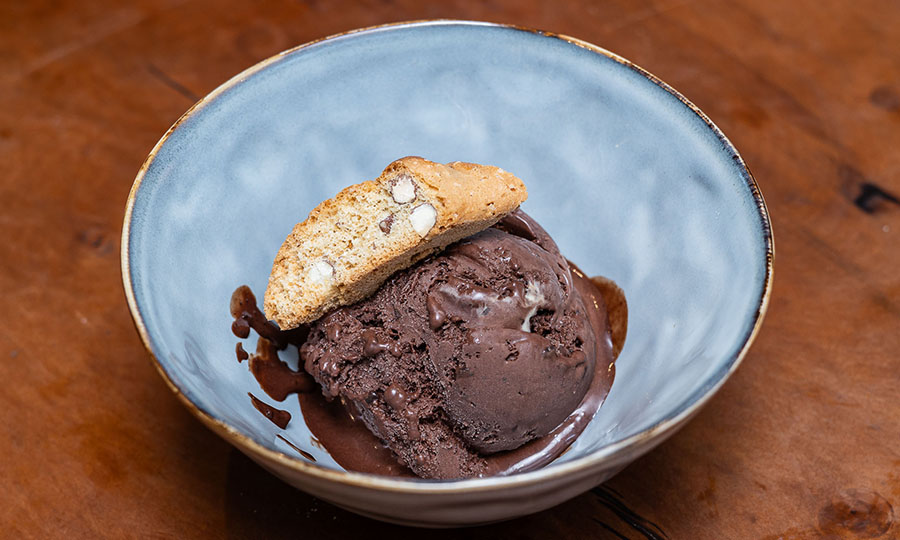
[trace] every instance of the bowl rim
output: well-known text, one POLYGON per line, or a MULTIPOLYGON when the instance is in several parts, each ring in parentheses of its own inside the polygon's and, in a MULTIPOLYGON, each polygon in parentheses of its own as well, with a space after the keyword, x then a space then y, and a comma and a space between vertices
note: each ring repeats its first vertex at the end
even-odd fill
POLYGON ((754 177, 733 144, 705 113, 676 90, 651 73, 619 55, 586 41, 566 35, 510 24, 451 19, 425 19, 384 24, 355 29, 320 38, 280 52, 255 64, 229 79, 194 104, 174 122, 154 146, 138 171, 126 202, 120 245, 121 271, 126 300, 136 329, 152 363, 167 385, 190 412, 215 432, 245 452, 262 456, 282 466, 313 478, 350 486, 401 493, 421 494, 425 493, 442 494, 483 492, 532 485, 558 479, 580 471, 585 471, 622 453, 628 448, 654 440, 660 442, 703 407, 740 365, 759 331, 769 304, 773 281, 774 239, 767 206, 754 177), (288 56, 320 43, 339 40, 357 35, 427 26, 459 26, 503 28, 561 40, 605 57, 641 75, 680 101, 705 123, 739 167, 757 209, 765 252, 764 286, 756 307, 753 325, 743 338, 743 345, 724 366, 709 377, 699 388, 659 421, 643 430, 571 461, 515 475, 456 480, 403 479, 358 472, 329 469, 266 447, 192 402, 163 368, 153 351, 152 340, 147 330, 134 292, 130 268, 131 223, 137 195, 145 175, 163 144, 182 123, 226 91, 239 85, 251 76, 288 56))

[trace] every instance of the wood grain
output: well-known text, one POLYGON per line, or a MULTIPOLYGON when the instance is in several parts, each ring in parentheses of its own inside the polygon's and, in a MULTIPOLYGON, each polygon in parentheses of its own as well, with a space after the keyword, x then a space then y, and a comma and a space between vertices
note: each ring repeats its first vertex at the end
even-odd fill
POLYGON ((8 537, 345 537, 377 534, 411 537, 419 533, 359 518, 285 486, 201 426, 177 402, 151 366, 130 321, 120 284, 118 241, 125 199, 141 161, 168 126, 197 99, 237 72, 282 49, 352 28, 402 20, 444 17, 514 23, 572 35, 613 50, 655 73, 697 103, 733 140, 756 175, 771 210, 777 241, 775 288, 766 322, 744 365, 686 429, 598 489, 551 510, 511 522, 466 531, 472 538, 547 537, 644 538, 663 533, 670 538, 898 538, 900 529, 900 203, 900 4, 890 0, 738 0, 576 1, 554 3, 525 0, 422 2, 409 0, 228 2, 163 0, 129 2, 0 2, 0 313, 0 426, 5 437, 0 446, 0 531, 8 537))

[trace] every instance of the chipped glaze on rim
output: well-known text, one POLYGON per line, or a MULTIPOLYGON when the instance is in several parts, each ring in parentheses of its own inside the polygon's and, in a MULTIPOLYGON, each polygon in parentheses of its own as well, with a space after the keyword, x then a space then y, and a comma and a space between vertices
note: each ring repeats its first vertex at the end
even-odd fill
POLYGON ((414 494, 442 494, 484 492, 538 484, 546 481, 589 469, 624 453, 627 448, 667 437, 688 420, 709 400, 739 366, 757 335, 768 307, 773 281, 774 241, 767 207, 753 175, 732 143, 705 113, 676 90, 651 73, 622 57, 598 46, 570 36, 512 25, 460 20, 435 19, 385 24, 347 31, 309 42, 279 53, 254 65, 228 80, 189 108, 166 132, 155 145, 138 171, 126 203, 121 240, 121 270, 126 299, 136 328, 153 364, 167 385, 190 411, 208 427, 243 451, 258 455, 313 478, 364 488, 414 494), (668 416, 646 429, 582 457, 534 471, 502 477, 445 481, 417 479, 405 480, 363 473, 328 469, 265 447, 190 401, 164 369, 153 352, 152 344, 135 297, 131 277, 129 256, 131 220, 137 193, 148 169, 162 145, 181 123, 225 92, 288 55, 322 42, 342 39, 358 34, 427 26, 473 26, 505 28, 561 40, 608 58, 636 72, 679 100, 699 117, 712 131, 739 167, 759 213, 760 229, 766 248, 764 287, 757 306, 753 326, 745 336, 743 346, 724 368, 712 375, 699 390, 687 398, 668 416))

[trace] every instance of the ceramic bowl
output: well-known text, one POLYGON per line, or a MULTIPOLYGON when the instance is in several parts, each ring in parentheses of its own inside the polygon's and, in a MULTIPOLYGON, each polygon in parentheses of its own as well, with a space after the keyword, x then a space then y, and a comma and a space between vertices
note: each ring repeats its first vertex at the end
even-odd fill
MULTIPOLYGON (((139 332, 167 384, 203 423, 283 480, 318 497, 364 515, 393 522, 431 526, 469 525, 506 519, 549 508, 600 483, 674 433, 715 393, 740 363, 761 323, 771 286, 773 245, 766 208, 755 182, 734 147, 704 114, 669 86, 621 57, 578 39, 506 26, 462 21, 434 21, 383 26, 343 34, 288 50, 239 74, 196 104, 163 136, 140 169, 127 203, 122 240, 122 269, 126 295, 139 332), (523 207, 553 235, 565 255, 590 274, 613 278, 626 291, 630 314, 628 336, 609 397, 582 436, 559 460, 538 471, 504 477, 444 482, 393 478, 346 472, 312 442, 295 399, 280 403, 295 419, 281 431, 252 407, 247 392, 262 395, 246 366, 235 361, 228 306, 231 291, 246 282, 261 298, 274 256, 286 235, 314 206, 347 185, 376 177, 386 164, 408 154, 442 162, 458 160, 497 165, 522 177, 531 195, 523 207)), ((296 350, 283 356, 296 367, 296 350)))

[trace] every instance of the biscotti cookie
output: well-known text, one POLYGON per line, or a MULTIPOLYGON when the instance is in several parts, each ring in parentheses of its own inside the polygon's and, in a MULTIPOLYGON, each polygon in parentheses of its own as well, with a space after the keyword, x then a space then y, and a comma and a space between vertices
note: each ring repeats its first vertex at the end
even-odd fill
POLYGON ((526 187, 517 177, 496 167, 459 162, 440 164, 417 157, 405 157, 390 164, 377 179, 348 187, 312 210, 306 220, 296 225, 281 247, 274 262, 264 300, 264 313, 284 330, 318 319, 332 308, 353 303, 372 294, 392 273, 405 268, 456 241, 485 229, 516 208, 527 198, 526 187))

